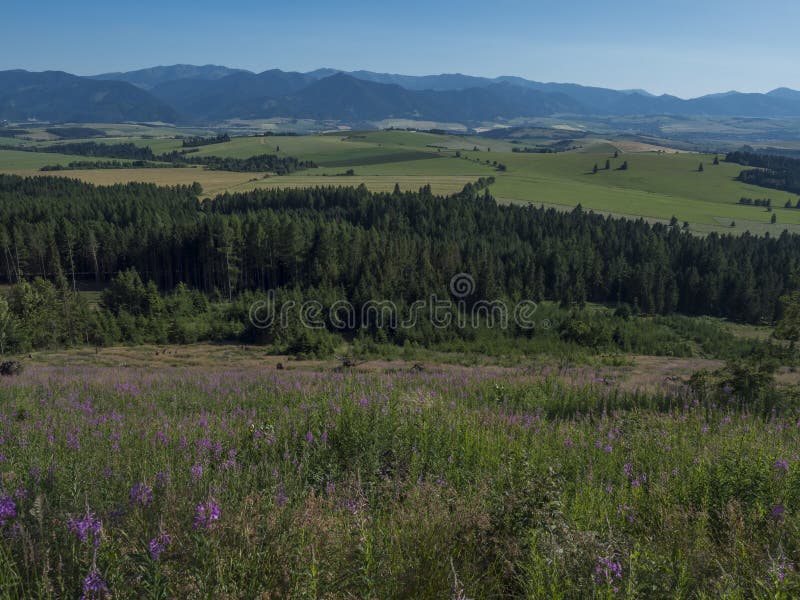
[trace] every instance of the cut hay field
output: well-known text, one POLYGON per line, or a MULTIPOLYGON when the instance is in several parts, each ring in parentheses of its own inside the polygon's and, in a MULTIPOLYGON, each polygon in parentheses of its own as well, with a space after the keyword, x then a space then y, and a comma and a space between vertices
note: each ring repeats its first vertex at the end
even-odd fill
MULTIPOLYGON (((240 173, 221 171, 214 171, 197 168, 165 168, 145 169, 116 169, 72 170, 48 173, 55 176, 73 178, 100 185, 112 185, 116 183, 138 182, 151 183, 168 186, 175 185, 190 185, 195 182, 200 183, 203 188, 203 197, 209 197, 227 191, 234 191, 243 185, 260 176, 256 173, 240 173)), ((32 176, 48 174, 33 170, 21 170, 14 173, 24 176, 32 176)))
MULTIPOLYGON (((545 139, 496 140, 483 137, 401 131, 374 131, 370 132, 340 132, 309 136, 234 137, 230 142, 200 147, 193 155, 244 158, 260 154, 276 154, 314 161, 319 167, 283 177, 265 177, 266 173, 232 173, 207 171, 200 169, 163 169, 76 171, 58 173, 101 184, 138 180, 167 185, 201 183, 206 197, 225 191, 240 191, 263 187, 294 187, 324 185, 366 186, 375 191, 390 191, 397 182, 402 189, 413 190, 430 183, 435 193, 453 193, 478 177, 495 176, 491 192, 501 202, 542 204, 568 210, 580 203, 584 208, 618 216, 641 217, 651 221, 668 221, 674 216, 696 233, 725 232, 779 235, 785 229, 800 233, 800 210, 783 208, 788 199, 797 204, 797 196, 783 192, 742 184, 734 180, 743 167, 733 164, 713 165, 714 156, 691 153, 632 151, 652 149, 656 146, 595 138, 576 139, 576 150, 554 154, 514 153, 512 148, 543 143, 545 139), (772 199, 773 211, 737 203, 740 197, 772 199), (625 160, 630 168, 626 171, 616 170, 625 160), (612 170, 603 170, 606 160, 612 160, 612 170), (500 172, 494 162, 505 164, 506 170, 500 172), (596 175, 591 172, 595 163, 601 169, 596 175), (619 159, 612 158, 615 151, 620 151, 619 159), (769 223, 774 213, 778 223, 769 223), (697 172, 702 161, 705 172, 697 172), (342 176, 351 169, 354 175, 342 176)), ((66 164, 82 157, 0 150, 0 171, 32 175, 45 164, 66 164)), ((125 141, 151 146, 156 153, 180 149, 181 141, 160 130, 161 138, 125 137, 128 131, 114 131, 118 137, 94 139, 108 143, 125 141)))

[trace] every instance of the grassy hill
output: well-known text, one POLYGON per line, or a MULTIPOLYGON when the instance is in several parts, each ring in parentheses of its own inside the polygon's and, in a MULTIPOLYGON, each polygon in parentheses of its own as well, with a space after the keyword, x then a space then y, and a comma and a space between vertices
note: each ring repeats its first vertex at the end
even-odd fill
MULTIPOLYGON (((714 155, 667 152, 620 152, 650 146, 590 137, 575 139, 573 151, 548 154, 512 152, 516 148, 553 142, 545 136, 511 140, 402 131, 377 131, 369 132, 339 132, 310 136, 234 137, 230 142, 203 146, 193 155, 244 158, 259 154, 276 154, 314 161, 318 168, 280 177, 265 174, 221 173, 195 169, 71 171, 62 174, 100 183, 137 179, 167 184, 200 182, 209 194, 262 187, 325 185, 365 185, 374 190, 391 190, 397 182, 404 189, 416 189, 429 183, 437 193, 452 193, 479 177, 495 176, 491 191, 501 202, 542 204, 570 210, 579 204, 588 209, 618 215, 668 221, 674 216, 699 234, 714 231, 780 234, 783 230, 800 231, 800 210, 783 208, 788 199, 797 204, 797 198, 789 193, 746 185, 734 180, 743 167, 726 163, 713 165, 714 155), (772 199, 773 210, 737 204, 741 197, 772 199), (611 170, 604 170, 606 160, 611 161, 611 170), (627 160, 628 170, 617 170, 627 160), (704 172, 698 172, 699 163, 704 163, 704 172), (595 163, 601 170, 592 174, 595 163), (495 163, 506 166, 502 172, 495 163), (774 213, 778 223, 770 222, 774 213)), ((0 149, 0 171, 10 171, 33 175, 45 164, 66 164, 81 157, 0 149)), ((181 148, 181 140, 168 130, 159 130, 156 138, 144 138, 139 130, 121 131, 117 128, 106 143, 127 141, 150 146, 158 153, 181 148)), ((13 139, 18 146, 35 142, 13 139)), ((58 141, 38 142, 55 145, 58 141)))

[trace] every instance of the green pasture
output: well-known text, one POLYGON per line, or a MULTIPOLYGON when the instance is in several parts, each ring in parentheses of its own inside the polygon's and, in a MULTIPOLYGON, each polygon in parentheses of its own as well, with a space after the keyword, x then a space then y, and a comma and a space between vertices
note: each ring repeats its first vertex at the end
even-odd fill
MULTIPOLYGON (((0 172, 23 170, 37 170, 48 165, 61 165, 65 166, 72 162, 80 161, 103 160, 90 157, 44 152, 31 152, 12 150, 0 150, 0 172)), ((121 159, 119 162, 130 162, 121 159)))
MULTIPOLYGON (((437 193, 452 193, 478 177, 494 176, 497 180, 490 190, 501 202, 532 203, 570 209, 580 203, 584 208, 616 215, 668 222, 674 215, 682 224, 685 220, 695 232, 725 231, 780 234, 783 230, 800 231, 800 210, 783 208, 788 199, 796 206, 798 198, 789 193, 742 184, 736 180, 742 166, 723 162, 713 166, 714 156, 690 153, 626 152, 613 156, 618 147, 630 148, 629 143, 592 137, 575 140, 576 151, 553 154, 515 153, 511 149, 549 142, 543 137, 496 141, 484 137, 388 130, 365 132, 338 132, 305 136, 235 137, 230 142, 200 147, 194 155, 244 158, 259 154, 276 154, 314 161, 319 167, 287 176, 236 182, 230 191, 263 187, 314 185, 366 185, 377 192, 393 188, 396 182, 404 189, 416 189, 429 182, 437 193), (737 204, 742 196, 758 199, 771 198, 773 210, 737 204), (611 160, 611 170, 604 170, 606 160, 611 160), (618 170, 624 160, 629 170, 618 170), (499 171, 497 163, 505 165, 505 171, 499 171), (595 163, 601 170, 592 173, 595 163), (778 223, 770 223, 774 213, 778 223), (703 173, 697 170, 702 161, 703 173)), ((153 128, 154 135, 143 136, 144 128, 105 125, 104 130, 115 136, 93 140, 106 143, 130 142, 151 147, 157 153, 181 149, 181 142, 166 128, 153 128)), ((85 157, 1 150, 0 171, 32 171, 49 164, 65 164, 85 157)), ((121 180, 129 180, 130 174, 120 174, 121 180)), ((53 140, 39 144, 59 144, 53 140)), ((102 176, 105 182, 113 172, 102 176)))

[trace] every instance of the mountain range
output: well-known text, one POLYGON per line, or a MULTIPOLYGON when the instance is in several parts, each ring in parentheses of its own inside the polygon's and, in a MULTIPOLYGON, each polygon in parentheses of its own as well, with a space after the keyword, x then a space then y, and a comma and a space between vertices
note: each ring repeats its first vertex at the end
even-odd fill
POLYGON ((282 117, 337 121, 354 124, 393 118, 472 124, 556 115, 599 116, 655 115, 767 118, 800 117, 800 92, 782 87, 765 94, 730 92, 685 100, 671 95, 656 96, 642 90, 617 90, 566 83, 543 83, 512 76, 488 78, 457 74, 414 76, 359 71, 343 72, 332 69, 320 69, 306 73, 270 70, 259 73, 213 65, 175 65, 83 77, 57 71, 31 72, 22 70, 0 71, 0 119, 13 121, 36 120, 55 122, 166 122, 180 124, 213 124, 229 119, 250 119, 282 117))

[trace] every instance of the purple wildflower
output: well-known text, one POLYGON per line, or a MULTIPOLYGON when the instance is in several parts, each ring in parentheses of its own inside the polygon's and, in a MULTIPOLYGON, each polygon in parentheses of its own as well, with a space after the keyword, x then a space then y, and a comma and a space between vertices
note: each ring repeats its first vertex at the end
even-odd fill
POLYGON ((162 531, 158 536, 150 540, 148 547, 150 556, 154 561, 158 561, 161 554, 171 542, 171 537, 162 531))
POLYGON ((95 547, 99 547, 101 541, 102 531, 102 522, 92 512, 88 512, 83 517, 77 518, 70 518, 68 522, 68 528, 77 538, 81 542, 91 541, 95 547))
POLYGON ((614 556, 604 557, 600 556, 595 569, 595 582, 599 584, 605 584, 611 586, 615 594, 619 591, 618 583, 622 578, 622 566, 618 561, 614 560, 614 556))
POLYGON ((83 581, 81 600, 99 600, 111 597, 107 583, 103 580, 101 573, 96 568, 92 568, 83 581))
POLYGON ((191 467, 191 477, 194 482, 198 481, 202 478, 203 474, 203 465, 199 463, 191 467))
POLYGON ((10 496, 4 495, 0 497, 0 526, 4 526, 7 520, 12 518, 17 515, 15 502, 10 496))
POLYGON ((196 507, 194 526, 195 529, 210 529, 214 527, 215 522, 219 520, 221 512, 219 505, 212 500, 209 501, 196 507))
POLYGON ((784 518, 785 508, 782 504, 776 504, 771 511, 771 518, 777 522, 781 522, 784 518))
POLYGON ((152 489, 144 483, 137 483, 131 488, 129 496, 131 504, 145 506, 149 505, 153 499, 152 489))
POLYGON ((779 459, 775 461, 773 465, 777 470, 786 472, 789 468, 789 464, 787 460, 785 459, 779 459))
POLYGON ((779 584, 784 582, 787 572, 791 572, 795 570, 795 565, 790 562, 783 561, 775 565, 770 569, 770 573, 772 576, 779 584))
POLYGON ((306 434, 305 438, 307 443, 309 444, 313 443, 314 439, 314 437, 313 433, 309 430, 306 434))

